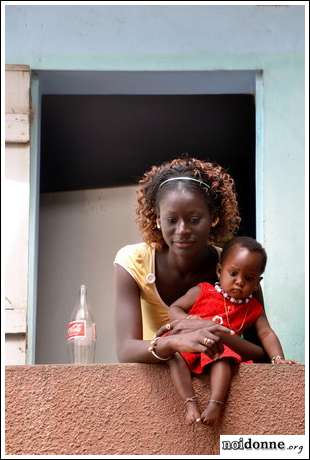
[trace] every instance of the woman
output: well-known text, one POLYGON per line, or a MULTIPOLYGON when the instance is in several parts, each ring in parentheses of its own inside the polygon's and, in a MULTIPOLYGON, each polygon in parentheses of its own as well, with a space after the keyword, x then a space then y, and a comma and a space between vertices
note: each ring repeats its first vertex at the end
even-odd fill
POLYGON ((216 270, 220 249, 214 244, 221 244, 232 237, 238 228, 240 220, 233 179, 222 167, 216 164, 192 158, 183 159, 179 158, 158 167, 154 166, 146 173, 139 183, 138 194, 137 220, 145 243, 129 245, 119 250, 115 259, 116 285, 116 315, 117 351, 120 362, 132 362, 155 363, 166 361, 177 352, 206 352, 211 358, 223 351, 223 344, 228 345, 241 355, 249 353, 257 360, 262 359, 264 353, 262 348, 231 334, 230 330, 211 321, 193 318, 166 324, 169 320, 168 306, 194 286, 201 282, 216 283, 216 270), (171 330, 169 335, 159 337, 163 331, 171 330), (156 332, 158 336, 155 341, 150 342, 156 332))

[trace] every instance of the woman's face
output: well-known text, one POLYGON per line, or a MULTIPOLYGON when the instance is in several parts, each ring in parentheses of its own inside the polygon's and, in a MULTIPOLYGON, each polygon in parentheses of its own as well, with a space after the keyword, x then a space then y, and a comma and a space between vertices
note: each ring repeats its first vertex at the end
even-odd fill
POLYGON ((207 245, 211 224, 211 216, 206 201, 201 193, 186 189, 182 184, 178 184, 176 188, 171 190, 164 192, 159 203, 159 211, 158 222, 160 225, 164 241, 173 252, 180 254, 193 254, 198 253, 207 245))

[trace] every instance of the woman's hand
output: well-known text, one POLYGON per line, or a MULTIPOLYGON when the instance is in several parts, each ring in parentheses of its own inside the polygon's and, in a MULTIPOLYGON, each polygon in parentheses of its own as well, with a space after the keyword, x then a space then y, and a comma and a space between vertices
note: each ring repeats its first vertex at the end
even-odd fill
MULTIPOLYGON (((160 327, 156 333, 156 337, 158 337, 165 333, 169 332, 172 336, 173 335, 181 333, 186 333, 190 332, 204 328, 216 325, 213 321, 202 319, 198 317, 191 316, 187 316, 186 318, 174 320, 160 327)), ((228 328, 224 328, 226 333, 228 328)))
MULTIPOLYGON (((169 335, 164 336, 162 341, 158 341, 157 349, 160 351, 161 346, 165 347, 165 341, 168 346, 169 350, 173 350, 173 352, 179 352, 206 353, 211 358, 218 358, 223 351, 224 347, 221 338, 216 334, 225 333, 232 336, 234 332, 227 328, 210 321, 211 325, 206 326, 204 320, 204 327, 195 330, 191 330, 186 332, 169 335)), ((190 320, 186 320, 188 323, 190 320)), ((167 326, 166 331, 167 333, 167 326)))

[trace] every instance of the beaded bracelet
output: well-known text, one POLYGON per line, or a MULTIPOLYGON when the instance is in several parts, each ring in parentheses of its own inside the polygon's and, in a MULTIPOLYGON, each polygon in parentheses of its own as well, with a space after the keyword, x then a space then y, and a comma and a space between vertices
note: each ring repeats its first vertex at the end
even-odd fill
POLYGON ((271 359, 271 363, 273 364, 277 364, 283 359, 285 359, 282 356, 278 355, 274 356, 271 359))
POLYGON ((148 351, 152 353, 152 355, 156 357, 158 359, 162 361, 167 361, 171 359, 173 355, 169 356, 170 357, 165 358, 158 356, 158 355, 155 351, 156 346, 157 342, 160 338, 161 337, 155 337, 155 338, 151 340, 150 344, 150 348, 149 346, 148 351))

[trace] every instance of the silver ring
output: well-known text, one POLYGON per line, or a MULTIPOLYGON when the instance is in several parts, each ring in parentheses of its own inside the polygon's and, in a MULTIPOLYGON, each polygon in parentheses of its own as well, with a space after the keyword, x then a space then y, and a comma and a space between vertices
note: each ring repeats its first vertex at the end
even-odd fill
POLYGON ((171 328, 171 324, 169 323, 168 324, 167 323, 165 327, 167 328, 165 329, 169 331, 171 328))
POLYGON ((213 342, 212 339, 205 337, 203 341, 203 343, 206 347, 207 346, 211 343, 213 342))

